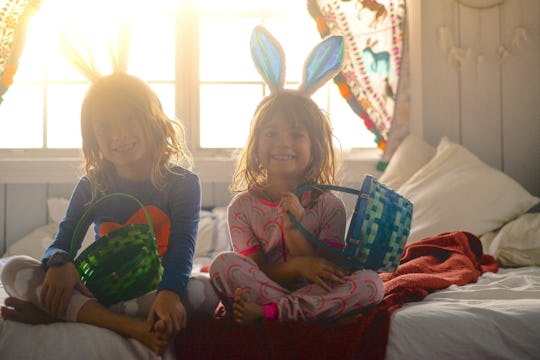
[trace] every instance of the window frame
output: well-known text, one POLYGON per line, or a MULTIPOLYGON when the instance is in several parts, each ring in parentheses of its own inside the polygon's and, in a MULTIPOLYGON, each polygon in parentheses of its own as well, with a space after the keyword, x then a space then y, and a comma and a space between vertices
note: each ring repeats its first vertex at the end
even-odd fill
MULTIPOLYGON (((212 10, 199 11, 196 7, 193 0, 182 1, 182 4, 175 14, 175 28, 176 32, 175 41, 175 75, 173 80, 175 91, 175 114, 177 119, 181 120, 185 127, 188 146, 191 150, 195 160, 195 164, 206 159, 218 160, 228 162, 234 161, 234 156, 239 149, 219 148, 204 148, 200 147, 199 98, 200 93, 199 64, 199 51, 198 46, 200 17, 207 17, 264 17, 283 16, 284 12, 276 11, 230 10, 232 11, 212 10)), ((44 133, 44 143, 42 148, 0 149, 0 161, 17 159, 24 160, 34 159, 38 161, 49 159, 56 161, 65 161, 81 160, 81 148, 46 148, 46 114, 43 119, 44 133)), ((348 162, 363 161, 375 162, 380 156, 380 150, 375 148, 356 148, 343 153, 343 159, 348 162)), ((46 84, 65 83, 71 83, 70 81, 60 82, 51 80, 46 84)), ((229 85, 233 82, 223 82, 229 85)), ((43 98, 46 102, 46 93, 43 98)))

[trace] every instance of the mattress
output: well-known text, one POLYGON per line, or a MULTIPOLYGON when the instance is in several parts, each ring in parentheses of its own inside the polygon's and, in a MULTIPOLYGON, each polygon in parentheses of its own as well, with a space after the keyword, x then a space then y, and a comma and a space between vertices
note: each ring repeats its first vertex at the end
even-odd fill
MULTIPOLYGON (((484 273, 476 283, 463 286, 453 286, 431 294, 419 302, 406 304, 393 314, 386 356, 387 360, 404 359, 537 359, 540 352, 540 267, 502 268, 498 273, 484 273)), ((160 359, 135 340, 126 339, 111 331, 84 324, 61 323, 49 325, 29 325, 0 320, 0 359, 55 359, 66 358, 89 359, 160 359)), ((175 359, 172 345, 163 359, 175 359)), ((5 291, 0 286, 0 301, 6 297, 5 291)))
POLYGON ((480 277, 476 283, 460 286, 453 285, 446 289, 435 292, 429 295, 422 301, 415 303, 408 303, 394 313, 392 319, 386 356, 388 360, 401 359, 538 359, 540 352, 540 267, 525 267, 521 268, 502 268, 496 273, 487 272, 480 277))

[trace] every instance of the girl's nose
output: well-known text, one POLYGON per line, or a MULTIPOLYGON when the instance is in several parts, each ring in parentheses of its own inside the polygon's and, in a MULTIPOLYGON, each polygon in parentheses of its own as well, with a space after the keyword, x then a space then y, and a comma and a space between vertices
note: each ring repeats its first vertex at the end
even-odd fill
POLYGON ((109 128, 110 133, 109 136, 114 139, 120 139, 127 136, 127 132, 126 128, 117 124, 114 125, 109 128))
POLYGON ((283 134, 281 134, 281 135, 277 137, 276 142, 277 145, 286 147, 290 146, 291 142, 289 137, 283 134))

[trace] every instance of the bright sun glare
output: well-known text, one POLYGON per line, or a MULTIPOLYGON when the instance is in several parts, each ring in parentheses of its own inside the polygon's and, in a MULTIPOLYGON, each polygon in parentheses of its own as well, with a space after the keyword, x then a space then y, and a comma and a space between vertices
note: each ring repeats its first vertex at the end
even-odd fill
MULTIPOLYGON (((297 0, 95 0, 91 1, 67 0, 44 0, 30 23, 29 33, 16 78, 17 83, 7 94, 10 98, 0 107, 0 117, 17 120, 0 123, 0 148, 39 148, 43 146, 55 148, 75 148, 80 146, 79 125, 80 104, 89 82, 73 67, 59 49, 59 44, 70 44, 85 64, 92 64, 102 75, 112 72, 110 51, 124 49, 129 56, 127 71, 149 81, 161 100, 168 116, 175 117, 176 100, 174 79, 176 66, 175 33, 175 14, 192 3, 201 13, 199 46, 200 88, 200 126, 202 146, 212 148, 243 146, 242 134, 233 138, 221 136, 232 128, 242 129, 251 117, 253 111, 262 94, 256 83, 262 81, 252 64, 248 46, 251 29, 261 21, 261 15, 268 18, 265 23, 286 49, 286 79, 293 82, 292 87, 298 86, 304 59, 311 49, 320 39, 313 22, 306 10, 306 2, 297 0), (43 103, 43 89, 40 82, 44 77, 45 70, 49 81, 46 108, 26 105, 43 103), (129 25, 132 33, 130 42, 124 42, 119 34, 122 25, 129 25), (240 19, 236 16, 240 10, 246 15, 240 19), (45 127, 43 123, 44 110, 47 114, 45 127), (227 120, 223 121, 224 111, 228 111, 227 120), (247 84, 237 85, 245 80, 247 84), (244 106, 237 106, 240 100, 244 106)), ((331 110, 336 134, 344 148, 358 145, 370 147, 374 145, 373 138, 333 86, 328 94, 321 90, 312 97, 324 108, 327 98, 331 98, 331 110)))

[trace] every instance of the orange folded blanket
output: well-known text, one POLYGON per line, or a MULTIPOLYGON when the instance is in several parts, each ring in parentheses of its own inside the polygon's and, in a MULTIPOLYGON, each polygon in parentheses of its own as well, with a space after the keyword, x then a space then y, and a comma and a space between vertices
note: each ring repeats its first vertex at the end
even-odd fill
POLYGON ((391 314, 406 302, 419 301, 433 291, 444 289, 451 285, 462 285, 476 281, 481 274, 488 271, 497 272, 498 265, 494 258, 483 253, 480 240, 472 234, 464 232, 453 232, 424 239, 405 247, 399 267, 392 273, 381 273, 380 276, 384 283, 385 293, 383 301, 376 307, 348 319, 330 324, 321 322, 312 323, 294 322, 281 323, 265 320, 261 323, 244 326, 237 325, 228 317, 217 319, 199 316, 190 319, 187 328, 182 331, 175 341, 177 359, 222 359, 226 358, 243 359, 263 358, 268 359, 384 359, 390 326, 391 314))

